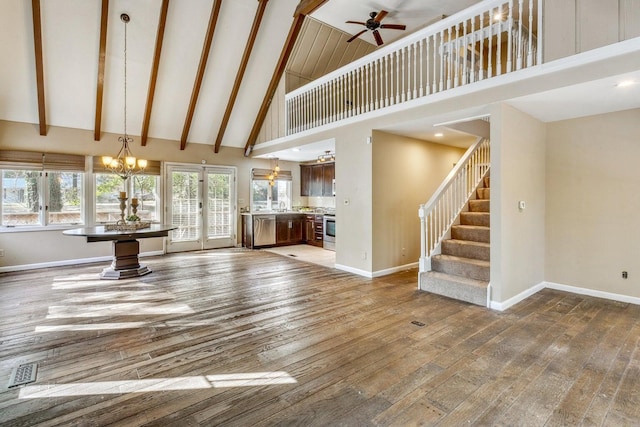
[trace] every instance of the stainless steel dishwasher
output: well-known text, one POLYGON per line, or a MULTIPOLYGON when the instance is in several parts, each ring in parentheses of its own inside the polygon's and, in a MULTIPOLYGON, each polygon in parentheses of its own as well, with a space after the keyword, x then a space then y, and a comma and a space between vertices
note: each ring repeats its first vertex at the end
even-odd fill
POLYGON ((253 231, 254 247, 272 245, 276 244, 276 215, 253 215, 253 231))

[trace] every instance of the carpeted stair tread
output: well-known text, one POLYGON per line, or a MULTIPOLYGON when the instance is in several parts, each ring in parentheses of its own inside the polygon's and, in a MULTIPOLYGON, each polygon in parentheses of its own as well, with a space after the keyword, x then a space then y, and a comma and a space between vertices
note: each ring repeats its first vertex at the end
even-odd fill
POLYGON ((485 242, 480 242, 465 240, 450 239, 442 241, 442 254, 487 261, 490 261, 490 244, 485 242))
POLYGON ((476 280, 434 271, 431 271, 421 274, 420 285, 422 290, 458 300, 464 301, 482 306, 486 306, 488 281, 476 280))
POLYGON ((489 243, 490 241, 490 228, 486 226, 472 225, 456 225, 451 227, 451 235, 452 239, 461 240, 465 240, 489 243))
POLYGON ((476 192, 477 199, 485 200, 489 200, 490 198, 490 189, 488 188, 478 188, 476 192))
POLYGON ((484 226, 489 227, 490 223, 490 212, 462 212, 460 216, 460 220, 461 224, 459 225, 471 225, 484 226))
POLYGON ((490 269, 490 262, 488 261, 448 255, 439 254, 432 257, 431 262, 432 270, 457 276, 460 276, 472 279, 489 281, 490 269))
POLYGON ((475 199, 477 200, 469 200, 468 205, 469 203, 469 211, 474 212, 490 212, 490 200, 486 199, 479 199, 481 200, 475 199))

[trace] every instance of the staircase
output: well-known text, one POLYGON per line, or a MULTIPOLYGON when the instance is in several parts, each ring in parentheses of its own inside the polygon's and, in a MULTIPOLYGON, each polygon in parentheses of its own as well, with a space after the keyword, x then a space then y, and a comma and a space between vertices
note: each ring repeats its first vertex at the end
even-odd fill
POLYGON ((460 214, 460 224, 451 226, 451 239, 442 240, 441 254, 431 256, 431 270, 421 274, 420 281, 420 288, 426 291, 483 306, 487 306, 487 292, 490 274, 490 179, 487 175, 476 192, 476 199, 468 201, 467 205, 468 209, 460 214))

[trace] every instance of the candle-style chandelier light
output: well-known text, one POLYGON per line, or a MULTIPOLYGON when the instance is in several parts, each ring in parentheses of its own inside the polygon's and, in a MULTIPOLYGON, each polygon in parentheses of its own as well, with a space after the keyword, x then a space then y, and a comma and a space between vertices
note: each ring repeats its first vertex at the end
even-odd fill
POLYGON ((125 24, 124 29, 124 134, 117 139, 122 145, 116 157, 108 156, 102 156, 102 162, 106 169, 119 176, 124 180, 135 174, 143 172, 147 166, 147 160, 143 159, 137 159, 131 152, 129 145, 134 140, 127 133, 127 24, 130 20, 129 14, 123 13, 120 17, 122 22, 125 24))

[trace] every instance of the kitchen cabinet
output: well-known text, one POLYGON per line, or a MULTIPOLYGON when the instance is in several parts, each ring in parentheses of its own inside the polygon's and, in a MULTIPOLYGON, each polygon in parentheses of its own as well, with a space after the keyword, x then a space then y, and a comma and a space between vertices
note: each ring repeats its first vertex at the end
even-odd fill
POLYGON ((334 196, 333 190, 334 186, 335 172, 335 163, 327 164, 322 165, 323 174, 322 185, 322 197, 329 197, 334 196))
POLYGON ((312 245, 322 247, 323 245, 323 215, 315 214, 306 215, 304 222, 305 227, 305 232, 304 239, 306 243, 312 245))
POLYGON ((335 175, 335 163, 323 163, 325 164, 301 165, 301 183, 300 192, 301 196, 322 197, 329 197, 334 196, 333 192, 335 175))
POLYGON ((303 235, 304 215, 276 215, 276 245, 298 244, 303 242, 303 235))

